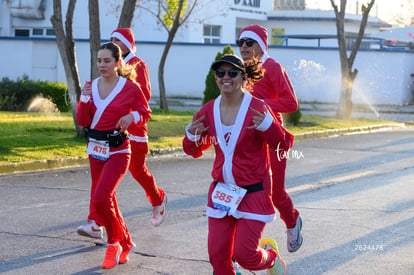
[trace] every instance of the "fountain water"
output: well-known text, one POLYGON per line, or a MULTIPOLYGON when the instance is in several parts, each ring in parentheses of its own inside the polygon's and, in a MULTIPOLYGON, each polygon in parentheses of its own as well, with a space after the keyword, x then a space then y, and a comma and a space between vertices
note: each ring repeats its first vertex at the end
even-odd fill
POLYGON ((27 109, 28 112, 38 112, 53 113, 58 112, 58 110, 55 104, 48 99, 45 98, 41 96, 37 96, 32 100, 27 109))

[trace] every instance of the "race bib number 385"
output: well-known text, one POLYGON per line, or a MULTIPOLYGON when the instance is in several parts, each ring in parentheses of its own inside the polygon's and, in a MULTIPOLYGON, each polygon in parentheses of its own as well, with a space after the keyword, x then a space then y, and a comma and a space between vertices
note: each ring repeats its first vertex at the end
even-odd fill
POLYGON ((109 142, 104 140, 97 140, 90 138, 89 137, 89 141, 87 149, 87 154, 94 158, 105 161, 109 159, 109 142))
POLYGON ((223 183, 217 183, 217 184, 212 194, 212 199, 214 207, 225 211, 229 213, 229 214, 233 214, 236 210, 247 191, 246 189, 237 186, 233 184, 223 183))

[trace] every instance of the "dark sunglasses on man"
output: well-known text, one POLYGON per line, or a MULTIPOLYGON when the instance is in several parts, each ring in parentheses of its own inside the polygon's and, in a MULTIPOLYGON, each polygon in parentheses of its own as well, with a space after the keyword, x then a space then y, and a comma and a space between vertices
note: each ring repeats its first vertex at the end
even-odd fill
POLYGON ((246 42, 246 46, 249 47, 251 47, 256 41, 250 38, 246 38, 248 39, 240 39, 236 40, 236 43, 238 47, 242 47, 245 42, 246 42))

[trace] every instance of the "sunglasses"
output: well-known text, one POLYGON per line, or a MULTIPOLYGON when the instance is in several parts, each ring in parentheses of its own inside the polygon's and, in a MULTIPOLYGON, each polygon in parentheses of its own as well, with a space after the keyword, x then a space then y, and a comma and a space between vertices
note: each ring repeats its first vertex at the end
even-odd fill
POLYGON ((246 46, 249 47, 251 47, 256 41, 250 38, 246 39, 240 39, 236 40, 236 43, 238 47, 242 47, 244 43, 245 42, 246 42, 246 46))
POLYGON ((227 72, 227 73, 230 78, 234 78, 238 76, 239 70, 235 69, 230 69, 227 71, 223 69, 217 69, 215 72, 216 77, 219 78, 223 78, 225 76, 226 72, 227 72))

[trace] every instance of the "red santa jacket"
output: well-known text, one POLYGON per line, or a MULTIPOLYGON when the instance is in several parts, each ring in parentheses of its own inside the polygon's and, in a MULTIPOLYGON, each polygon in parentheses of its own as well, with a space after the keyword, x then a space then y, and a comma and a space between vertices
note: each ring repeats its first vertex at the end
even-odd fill
MULTIPOLYGON (((216 155, 211 174, 214 182, 223 182, 235 184, 241 187, 263 182, 264 190, 246 194, 233 217, 240 218, 247 218, 268 222, 274 219, 274 209, 270 197, 270 173, 267 149, 267 143, 273 150, 287 150, 292 146, 293 136, 289 133, 267 112, 265 119, 255 130, 246 128, 253 125, 252 119, 255 114, 247 108, 250 107, 265 114, 265 103, 246 92, 239 111, 227 146, 223 134, 219 108, 221 96, 203 106, 196 117, 207 115, 203 121, 208 130, 200 136, 193 136, 187 130, 183 143, 184 152, 196 158, 201 156, 203 151, 212 145, 214 146, 216 155)), ((215 186, 213 182, 210 188, 206 215, 219 218, 227 214, 223 210, 214 208, 211 199, 211 194, 215 186)))
MULTIPOLYGON (((137 112, 139 115, 139 120, 136 124, 139 126, 147 123, 151 115, 151 111, 142 93, 137 85, 123 77, 120 77, 118 82, 107 98, 103 99, 100 98, 98 88, 99 77, 92 82, 92 94, 89 96, 81 96, 81 99, 78 104, 76 115, 77 123, 81 126, 97 130, 106 131, 114 130, 120 118, 132 112, 137 112)), ((110 150, 111 153, 118 152, 129 152, 129 143, 128 139, 119 147, 115 148, 111 147, 110 150)))
MULTIPOLYGON (((151 88, 149 74, 147 66, 144 61, 135 55, 135 54, 131 52, 124 57, 124 62, 127 64, 134 65, 136 64, 135 70, 137 75, 136 80, 137 83, 140 87, 144 97, 147 102, 151 99, 151 88)), ((127 129, 131 136, 130 135, 131 140, 142 142, 148 142, 147 132, 148 132, 147 128, 147 124, 139 126, 135 124, 130 124, 132 125, 127 129)))
POLYGON ((291 113, 296 111, 298 107, 297 99, 292 85, 285 69, 283 66, 273 59, 266 55, 263 58, 263 62, 262 66, 265 71, 263 78, 254 84, 252 89, 248 89, 251 91, 252 95, 260 99, 264 99, 265 103, 269 106, 280 123, 282 123, 282 117, 280 113, 291 113))

